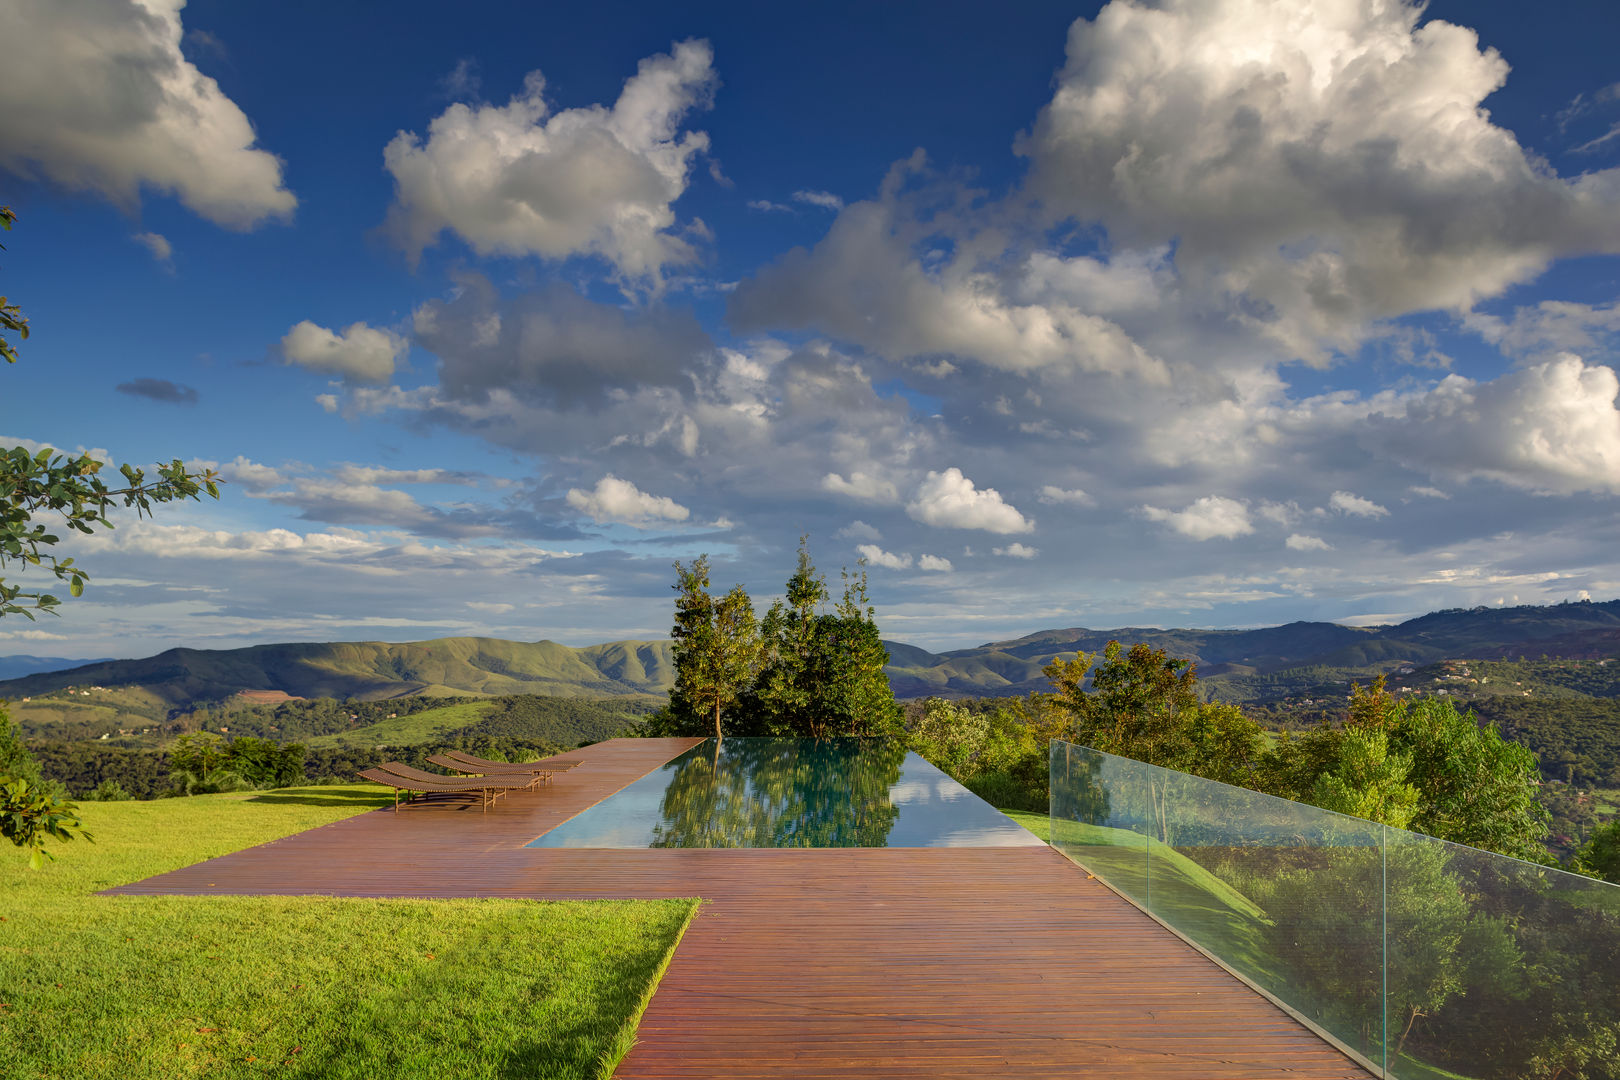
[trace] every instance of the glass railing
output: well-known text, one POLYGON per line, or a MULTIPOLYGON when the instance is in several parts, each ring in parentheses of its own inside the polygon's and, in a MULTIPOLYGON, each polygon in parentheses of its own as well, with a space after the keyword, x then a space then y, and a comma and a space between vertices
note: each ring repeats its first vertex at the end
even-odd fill
POLYGON ((1053 846, 1251 985, 1268 995, 1379 1075, 1415 1080, 1620 1079, 1620 887, 1062 742, 1051 747, 1051 838, 1053 846))

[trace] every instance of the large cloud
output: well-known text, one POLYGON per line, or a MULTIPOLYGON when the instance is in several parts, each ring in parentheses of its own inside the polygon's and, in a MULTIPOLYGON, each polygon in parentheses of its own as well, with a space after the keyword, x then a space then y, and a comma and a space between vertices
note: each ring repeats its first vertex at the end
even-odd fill
POLYGON ((678 130, 688 111, 708 106, 716 83, 710 46, 704 41, 684 41, 665 53, 644 59, 611 109, 596 105, 552 113, 544 98, 545 81, 538 71, 530 73, 522 90, 505 105, 455 103, 431 122, 427 139, 402 131, 384 149, 385 165, 396 181, 396 201, 389 213, 388 229, 413 260, 447 228, 457 233, 480 254, 535 255, 553 258, 589 253, 606 258, 626 279, 656 278, 664 265, 689 261, 696 255, 690 243, 673 231, 676 219, 671 205, 685 191, 692 159, 708 148, 705 133, 678 130))
POLYGON ((142 187, 177 195, 186 206, 216 224, 245 230, 269 218, 290 217, 298 201, 283 185, 280 160, 255 146, 255 132, 243 111, 181 54, 183 0, 10 0, 0 7, 0 166, 26 176, 36 173, 66 187, 95 191, 129 209, 137 205, 142 187))
POLYGON ((736 288, 728 313, 740 329, 811 327, 894 359, 964 357, 997 371, 1070 377, 1079 372, 1138 375, 1161 387, 1168 381, 1168 369, 1109 319, 1088 313, 1060 298, 1029 302, 1011 294, 1021 286, 981 267, 982 244, 965 242, 951 259, 940 262, 940 244, 952 236, 947 217, 924 224, 917 218, 923 208, 900 191, 901 183, 924 168, 920 157, 895 168, 879 198, 843 208, 826 237, 811 250, 795 249, 736 288))
POLYGON ((651 495, 639 489, 632 483, 609 474, 600 479, 592 490, 569 489, 566 500, 569 505, 599 523, 620 523, 639 528, 685 522, 690 516, 690 510, 667 497, 651 495))
POLYGON ((1566 494, 1584 492, 1620 493, 1620 379, 1611 367, 1590 364, 1568 354, 1485 383, 1451 375, 1426 393, 1388 400, 1370 420, 1372 441, 1414 468, 1443 476, 1487 479, 1535 492, 1566 494))
POLYGON ((1033 532, 1034 523, 1005 501, 997 490, 990 488, 980 489, 958 468, 952 467, 940 472, 929 471, 905 508, 909 516, 925 524, 947 527, 984 530, 1000 535, 1033 532))
POLYGON ((1348 348, 1359 342, 1368 321, 1423 309, 1462 308, 1536 274, 1556 255, 1620 249, 1620 183, 1613 172, 1563 181, 1520 147, 1512 133, 1493 124, 1480 102, 1504 83, 1508 65, 1468 29, 1434 19, 1419 26, 1422 8, 1399 0, 1170 0, 1156 6, 1113 0, 1092 20, 1073 23, 1057 92, 1020 148, 1033 159, 1029 187, 1053 218, 1100 222, 1117 245, 1144 247, 1175 241, 1177 269, 1208 289, 1234 297, 1233 314, 1272 334, 1299 356, 1318 357, 1322 346, 1348 348))

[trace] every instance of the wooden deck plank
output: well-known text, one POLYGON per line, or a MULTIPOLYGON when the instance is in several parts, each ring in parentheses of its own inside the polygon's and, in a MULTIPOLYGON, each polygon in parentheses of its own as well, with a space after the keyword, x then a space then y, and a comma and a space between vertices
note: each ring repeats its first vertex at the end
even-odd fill
POLYGON ((644 1016, 636 1045, 615 1074, 624 1080, 696 1077, 1069 1077, 1077 1074, 1214 1080, 1277 1075, 1322 1080, 1368 1076, 1350 1060, 1049 848, 595 850, 528 848, 521 845, 663 764, 699 740, 614 740, 568 754, 588 760, 535 793, 517 793, 488 812, 447 807, 376 811, 117 889, 112 894, 316 894, 397 897, 491 896, 548 899, 703 897, 704 901, 644 1016))

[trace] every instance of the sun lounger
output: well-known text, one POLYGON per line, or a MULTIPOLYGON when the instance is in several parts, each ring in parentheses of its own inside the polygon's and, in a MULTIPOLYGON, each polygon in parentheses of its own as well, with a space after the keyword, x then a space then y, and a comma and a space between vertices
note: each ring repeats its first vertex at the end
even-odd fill
POLYGON ((580 759, 573 759, 557 757, 540 761, 519 763, 494 761, 477 757, 457 750, 448 750, 439 756, 458 762, 457 767, 465 766, 478 770, 487 776, 504 772, 544 772, 553 773, 576 767, 584 762, 580 759))
POLYGON ((484 812, 496 800, 507 793, 508 786, 487 783, 484 778, 444 776, 437 780, 412 779, 382 768, 372 768, 358 772, 361 778, 393 788, 395 813, 399 808, 399 791, 422 793, 425 802, 429 796, 449 798, 456 796, 477 797, 484 812))
POLYGON ((534 787, 551 778, 551 772, 540 767, 502 770, 487 769, 481 766, 471 765, 446 755, 429 755, 426 760, 438 766, 449 769, 461 774, 498 779, 515 779, 527 781, 525 786, 534 787))
POLYGON ((539 778, 527 773, 520 774, 487 775, 474 777, 464 776, 454 776, 426 771, 398 762, 389 762, 377 767, 408 780, 424 782, 437 782, 470 780, 492 789, 509 790, 531 788, 537 783, 539 778))

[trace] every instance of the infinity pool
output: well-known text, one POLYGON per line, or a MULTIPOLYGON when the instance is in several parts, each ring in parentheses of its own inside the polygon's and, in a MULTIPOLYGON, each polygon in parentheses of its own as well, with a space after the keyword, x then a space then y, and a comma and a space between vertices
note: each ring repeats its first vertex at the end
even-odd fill
POLYGON ((710 739, 531 842, 528 846, 609 848, 934 847, 1037 846, 1043 842, 914 753, 881 740, 728 738, 710 739))

